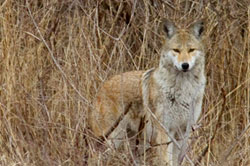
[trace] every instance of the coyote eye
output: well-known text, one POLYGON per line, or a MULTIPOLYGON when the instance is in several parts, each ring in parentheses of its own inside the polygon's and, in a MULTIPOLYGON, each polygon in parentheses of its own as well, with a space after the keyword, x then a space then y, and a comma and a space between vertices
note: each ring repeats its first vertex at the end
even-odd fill
POLYGON ((190 53, 194 51, 196 50, 193 48, 192 48, 187 51, 190 53))
POLYGON ((178 49, 173 49, 174 52, 179 53, 180 53, 180 50, 178 49))

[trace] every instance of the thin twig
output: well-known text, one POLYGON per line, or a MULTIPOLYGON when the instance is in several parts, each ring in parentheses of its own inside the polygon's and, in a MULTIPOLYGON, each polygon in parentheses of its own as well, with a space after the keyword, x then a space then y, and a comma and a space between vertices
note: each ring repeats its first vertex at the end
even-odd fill
POLYGON ((224 89, 222 88, 221 88, 223 100, 222 107, 221 111, 220 111, 218 119, 216 125, 215 129, 212 136, 209 141, 211 143, 207 143, 209 144, 203 149, 202 153, 199 157, 195 164, 195 166, 198 166, 202 159, 207 153, 209 148, 212 144, 214 140, 217 133, 218 127, 219 129, 219 125, 220 123, 218 122, 221 122, 222 115, 225 110, 226 104, 226 93, 224 89))
POLYGON ((228 149, 223 158, 224 158, 224 162, 223 160, 224 163, 230 155, 235 146, 237 145, 244 135, 248 130, 250 127, 250 123, 248 123, 248 124, 242 132, 237 138, 234 138, 236 139, 232 141, 231 145, 228 149))
POLYGON ((39 28, 39 27, 34 19, 34 18, 31 12, 29 3, 30 2, 26 1, 27 4, 26 4, 30 18, 31 18, 33 23, 37 30, 40 37, 40 38, 46 47, 49 52, 50 55, 54 63, 61 73, 64 78, 68 81, 70 85, 77 93, 85 103, 90 105, 90 103, 86 98, 81 95, 81 94, 72 82, 67 76, 66 74, 61 67, 57 61, 54 55, 52 50, 50 48, 43 36, 39 28))

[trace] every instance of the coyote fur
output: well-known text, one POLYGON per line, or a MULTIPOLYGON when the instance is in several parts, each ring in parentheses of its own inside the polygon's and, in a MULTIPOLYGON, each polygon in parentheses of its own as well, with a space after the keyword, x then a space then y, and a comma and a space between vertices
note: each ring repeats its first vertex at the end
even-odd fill
POLYGON ((118 148, 120 144, 124 139, 129 137, 128 131, 136 133, 140 132, 144 133, 143 140, 152 145, 160 145, 155 147, 157 155, 162 162, 173 166, 180 165, 181 151, 185 137, 189 136, 189 131, 188 126, 194 125, 200 116, 206 80, 204 72, 205 58, 204 47, 202 43, 203 25, 203 21, 198 21, 187 28, 180 29, 172 22, 166 20, 162 23, 165 36, 165 41, 162 48, 160 59, 158 67, 145 71, 133 71, 114 76, 103 84, 98 94, 94 103, 94 108, 90 113, 89 121, 92 131, 96 136, 105 138, 113 147, 118 148))

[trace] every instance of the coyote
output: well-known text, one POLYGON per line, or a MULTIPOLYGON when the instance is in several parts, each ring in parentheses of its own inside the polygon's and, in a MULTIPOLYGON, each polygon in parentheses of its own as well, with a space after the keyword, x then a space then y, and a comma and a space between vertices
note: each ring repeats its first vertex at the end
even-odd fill
POLYGON ((184 140, 188 137, 191 125, 194 125, 200 116, 206 80, 204 72, 205 60, 205 55, 202 42, 203 26, 203 21, 198 21, 187 28, 183 29, 179 28, 170 21, 166 20, 162 23, 165 36, 165 42, 162 48, 160 59, 158 67, 145 71, 133 71, 114 76, 109 80, 104 83, 99 92, 94 103, 94 108, 90 113, 89 121, 92 130, 95 135, 103 138, 109 142, 113 147, 118 148, 120 144, 125 138, 129 138, 129 132, 142 133, 144 141, 151 145, 155 145, 157 155, 162 163, 167 163, 172 166, 180 165, 183 155, 181 151, 185 145, 184 140))

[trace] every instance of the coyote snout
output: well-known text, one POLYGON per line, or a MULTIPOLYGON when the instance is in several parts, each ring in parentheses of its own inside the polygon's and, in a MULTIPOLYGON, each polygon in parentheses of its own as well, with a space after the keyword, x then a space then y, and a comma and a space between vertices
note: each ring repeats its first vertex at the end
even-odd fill
MULTIPOLYGON (((94 104, 94 108, 90 115, 89 121, 92 129, 95 135, 107 139, 110 145, 116 148, 124 141, 129 140, 125 138, 136 138, 143 144, 144 152, 146 147, 157 147, 153 149, 156 154, 156 165, 166 165, 166 163, 172 166, 176 166, 180 164, 185 154, 183 148, 188 137, 190 126, 196 122, 201 112, 202 102, 206 80, 204 73, 205 59, 201 37, 203 30, 203 22, 199 21, 190 26, 189 28, 181 29, 177 27, 169 21, 165 21, 163 27, 165 34, 165 42, 162 49, 159 65, 155 69, 151 69, 147 71, 133 71, 114 76, 109 80, 105 82, 98 93, 94 104)), ((137 149, 142 146, 136 144, 137 149)))

